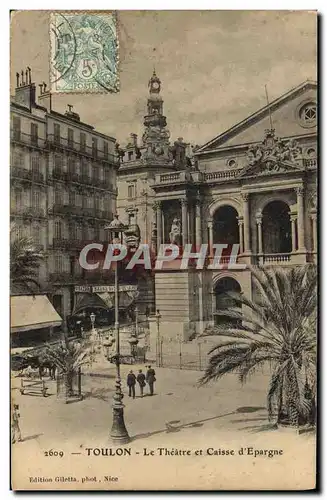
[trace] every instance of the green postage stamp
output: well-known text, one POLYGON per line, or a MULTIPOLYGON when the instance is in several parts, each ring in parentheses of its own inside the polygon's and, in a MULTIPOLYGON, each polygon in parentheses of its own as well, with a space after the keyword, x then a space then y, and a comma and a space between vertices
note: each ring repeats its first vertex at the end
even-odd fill
POLYGON ((57 93, 84 93, 119 92, 118 55, 118 39, 116 17, 114 12, 76 12, 65 11, 50 13, 50 71, 51 91, 57 93))

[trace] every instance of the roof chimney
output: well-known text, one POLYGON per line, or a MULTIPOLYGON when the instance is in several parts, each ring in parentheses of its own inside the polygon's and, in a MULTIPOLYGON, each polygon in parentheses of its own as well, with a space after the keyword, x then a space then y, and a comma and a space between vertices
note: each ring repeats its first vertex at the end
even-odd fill
POLYGON ((52 104, 51 93, 49 89, 47 89, 47 83, 43 81, 42 83, 38 84, 40 90, 38 100, 40 105, 46 108, 48 112, 50 112, 52 108, 52 104))
POLYGON ((21 72, 16 72, 15 102, 20 105, 26 107, 31 110, 32 107, 35 106, 36 91, 34 82, 32 84, 31 72, 31 68, 27 67, 25 70, 21 70, 21 72))

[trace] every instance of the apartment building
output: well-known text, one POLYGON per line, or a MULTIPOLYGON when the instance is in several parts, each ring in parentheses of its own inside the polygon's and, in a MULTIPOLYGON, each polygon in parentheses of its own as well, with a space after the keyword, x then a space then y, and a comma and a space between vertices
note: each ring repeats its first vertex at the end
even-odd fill
POLYGON ((14 224, 16 234, 30 236, 38 247, 44 251, 46 258, 40 269, 41 290, 46 293, 61 316, 65 317, 73 312, 74 306, 75 287, 86 282, 96 284, 103 283, 104 277, 98 273, 85 273, 78 264, 79 251, 89 241, 106 241, 107 235, 104 228, 112 219, 116 209, 116 173, 119 163, 115 147, 115 139, 98 131, 91 125, 81 121, 79 114, 69 104, 66 113, 56 112, 52 106, 52 96, 44 82, 39 85, 39 96, 36 98, 36 85, 32 81, 30 68, 17 74, 15 93, 11 100, 11 219, 14 224))

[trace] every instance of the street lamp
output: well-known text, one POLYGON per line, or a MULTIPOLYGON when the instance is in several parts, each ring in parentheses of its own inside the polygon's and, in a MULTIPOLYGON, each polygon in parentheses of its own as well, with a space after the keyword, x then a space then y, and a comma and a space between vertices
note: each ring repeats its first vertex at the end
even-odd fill
POLYGON ((95 330, 95 317, 96 317, 94 313, 92 312, 90 315, 91 324, 92 330, 92 334, 94 334, 95 330))
POLYGON ((160 311, 158 308, 156 312, 157 329, 157 363, 160 368, 160 322, 161 316, 160 311))
MULTIPOLYGON (((123 395, 121 387, 120 364, 120 346, 119 323, 119 295, 118 272, 118 262, 116 262, 115 271, 115 341, 116 351, 115 356, 116 372, 115 393, 113 399, 113 421, 110 436, 114 444, 124 444, 129 442, 130 438, 126 429, 124 419, 124 404, 122 403, 123 395)), ((104 229, 108 229, 111 235, 111 240, 115 242, 122 243, 123 238, 123 234, 127 228, 119 219, 117 214, 112 222, 104 229)))
POLYGON ((138 308, 136 305, 135 310, 135 329, 136 337, 138 337, 138 308))
POLYGON ((92 363, 95 359, 95 350, 94 343, 96 338, 95 321, 95 315, 93 312, 90 314, 91 328, 91 333, 90 337, 91 345, 91 366, 92 368, 92 363))

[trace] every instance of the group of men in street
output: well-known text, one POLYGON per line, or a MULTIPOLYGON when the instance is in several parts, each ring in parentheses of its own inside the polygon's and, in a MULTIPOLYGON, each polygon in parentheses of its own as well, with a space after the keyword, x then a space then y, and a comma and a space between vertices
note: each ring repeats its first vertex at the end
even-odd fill
POLYGON ((139 384, 140 392, 140 397, 143 397, 146 384, 148 384, 149 388, 149 394, 151 397, 154 393, 154 383, 156 380, 155 375, 155 371, 150 365, 146 367, 147 369, 146 376, 142 371, 142 369, 140 369, 136 377, 132 370, 129 373, 127 377, 127 384, 129 391, 129 397, 133 397, 135 400, 135 387, 137 382, 139 384))

